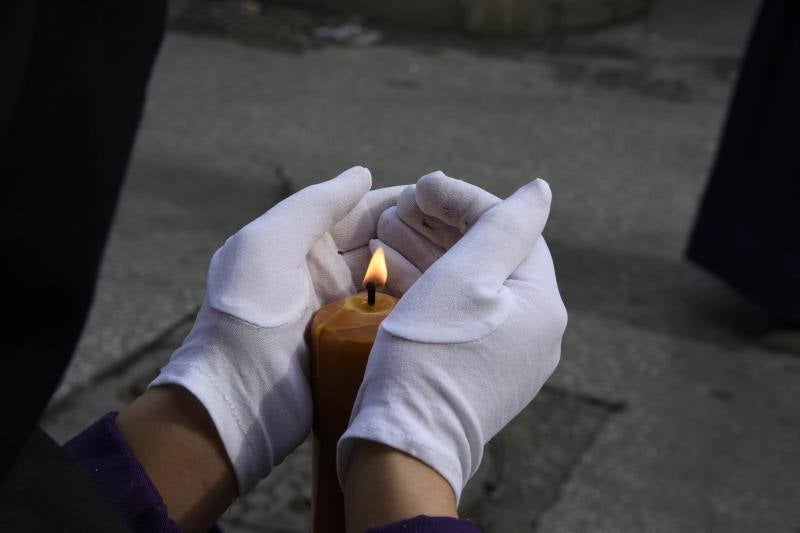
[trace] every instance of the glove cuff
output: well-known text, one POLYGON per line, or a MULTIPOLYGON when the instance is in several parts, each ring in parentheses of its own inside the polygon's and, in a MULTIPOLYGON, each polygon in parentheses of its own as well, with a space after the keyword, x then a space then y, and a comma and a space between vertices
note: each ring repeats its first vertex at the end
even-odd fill
POLYGON ((343 483, 354 440, 359 438, 379 442, 409 454, 430 466, 449 482, 458 502, 462 489, 480 465, 487 434, 470 399, 462 390, 462 384, 455 378, 465 363, 463 353, 457 354, 432 344, 426 345, 426 357, 419 357, 419 347, 414 343, 394 336, 381 327, 372 350, 363 381, 354 405, 349 426, 340 440, 337 452, 337 465, 340 484, 343 483), (440 367, 453 369, 453 375, 439 371, 440 367))
POLYGON ((260 328, 214 309, 206 303, 202 307, 192 330, 183 344, 172 356, 169 362, 150 386, 173 384, 183 386, 196 397, 208 412, 218 432, 236 474, 240 495, 246 494, 306 438, 312 419, 310 389, 303 370, 301 350, 280 339, 302 338, 302 323, 287 325, 281 335, 276 335, 276 329, 260 328), (272 353, 291 354, 291 357, 269 357, 272 353))
POLYGON ((273 463, 273 454, 270 440, 264 428, 252 423, 255 417, 237 410, 236 402, 226 391, 219 387, 217 381, 207 370, 196 364, 179 364, 169 363, 148 388, 166 384, 182 386, 194 395, 207 411, 221 439, 236 476, 239 496, 246 494, 263 478, 270 473, 273 463))
POLYGON ((415 429, 407 418, 404 424, 393 423, 392 416, 385 413, 375 413, 367 410, 361 412, 348 428, 339 441, 337 448, 337 470, 340 486, 344 485, 345 476, 356 440, 361 439, 377 442, 401 451, 421 461, 439 473, 451 486, 457 503, 469 476, 465 476, 458 456, 435 439, 431 438, 427 428, 415 429))

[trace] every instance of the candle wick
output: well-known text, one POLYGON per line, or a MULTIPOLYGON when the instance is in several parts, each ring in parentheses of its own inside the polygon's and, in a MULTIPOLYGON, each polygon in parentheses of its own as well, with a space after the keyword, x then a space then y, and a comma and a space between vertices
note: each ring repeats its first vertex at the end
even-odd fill
POLYGON ((376 301, 376 284, 373 282, 366 282, 367 296, 368 294, 367 301, 368 305, 374 306, 376 301))

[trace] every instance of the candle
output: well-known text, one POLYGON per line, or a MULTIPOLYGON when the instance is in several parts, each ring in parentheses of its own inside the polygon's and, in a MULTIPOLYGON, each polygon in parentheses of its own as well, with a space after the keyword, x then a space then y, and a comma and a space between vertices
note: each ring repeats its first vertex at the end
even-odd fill
POLYGON ((336 445, 347 426, 358 389, 362 381, 368 357, 380 324, 393 308, 397 300, 389 295, 376 292, 376 286, 386 284, 387 273, 383 249, 378 247, 371 260, 364 279, 365 291, 322 307, 313 318, 311 334, 311 382, 314 412, 313 429, 313 529, 315 533, 345 533, 344 499, 338 483, 336 464, 336 445))

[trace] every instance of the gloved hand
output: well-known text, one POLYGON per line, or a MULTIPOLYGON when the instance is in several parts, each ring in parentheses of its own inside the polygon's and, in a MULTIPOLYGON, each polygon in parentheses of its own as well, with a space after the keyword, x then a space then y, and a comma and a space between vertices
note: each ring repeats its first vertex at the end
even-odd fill
POLYGON ((478 188, 437 173, 421 178, 414 189, 405 190, 396 209, 391 207, 381 218, 378 234, 385 244, 390 273, 397 280, 399 271, 409 289, 380 327, 352 413, 350 425, 338 444, 339 481, 344 482, 353 443, 357 438, 376 441, 406 452, 434 468, 450 483, 458 500, 463 487, 480 465, 484 445, 531 401, 557 366, 567 315, 557 287, 552 259, 541 234, 549 213, 551 194, 546 182, 535 179, 503 202, 478 188))
POLYGON ((208 275, 206 297, 190 334, 150 386, 176 384, 185 387, 204 405, 217 429, 236 474, 240 495, 245 493, 302 442, 310 430, 312 419, 312 400, 307 376, 309 356, 304 334, 314 311, 328 302, 355 293, 370 257, 368 242, 375 234, 379 214, 395 202, 401 187, 370 191, 371 176, 367 168, 353 167, 332 180, 306 188, 284 200, 229 238, 212 258, 208 275))
POLYGON ((397 297, 402 296, 430 265, 451 248, 485 211, 501 202, 499 198, 470 183, 448 177, 438 170, 419 179, 419 190, 415 184, 405 187, 399 195, 396 206, 391 206, 382 214, 378 223, 377 239, 370 241, 371 250, 384 246, 389 273, 388 287, 397 297))

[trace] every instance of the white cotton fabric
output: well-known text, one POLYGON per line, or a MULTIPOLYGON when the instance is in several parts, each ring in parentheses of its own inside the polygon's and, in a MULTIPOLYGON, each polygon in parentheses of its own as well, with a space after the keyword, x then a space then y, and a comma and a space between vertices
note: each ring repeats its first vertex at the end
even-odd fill
POLYGON ((307 375, 309 358, 304 336, 313 312, 328 302, 355 293, 369 258, 369 240, 376 237, 379 214, 395 203, 401 187, 370 191, 371 176, 367 168, 353 167, 332 180, 306 188, 284 200, 229 238, 211 259, 205 300, 190 334, 150 386, 176 384, 187 388, 204 406, 214 422, 236 474, 240 496, 246 493, 303 441, 311 429, 312 401, 307 375))
POLYGON ((450 483, 458 500, 464 486, 480 465, 484 445, 531 401, 557 366, 567 315, 557 287, 552 258, 541 234, 549 213, 551 194, 546 181, 534 180, 503 202, 481 189, 438 173, 423 177, 414 188, 403 191, 397 209, 387 211, 378 228, 379 244, 385 244, 391 273, 394 261, 403 264, 406 276, 413 276, 413 269, 422 274, 408 285, 408 291, 380 327, 354 407, 350 423, 338 446, 339 477, 343 482, 354 441, 358 438, 380 442, 408 453, 434 468, 450 483), (428 254, 437 247, 446 252, 431 264, 428 254), (428 244, 419 244, 422 235, 428 244))

